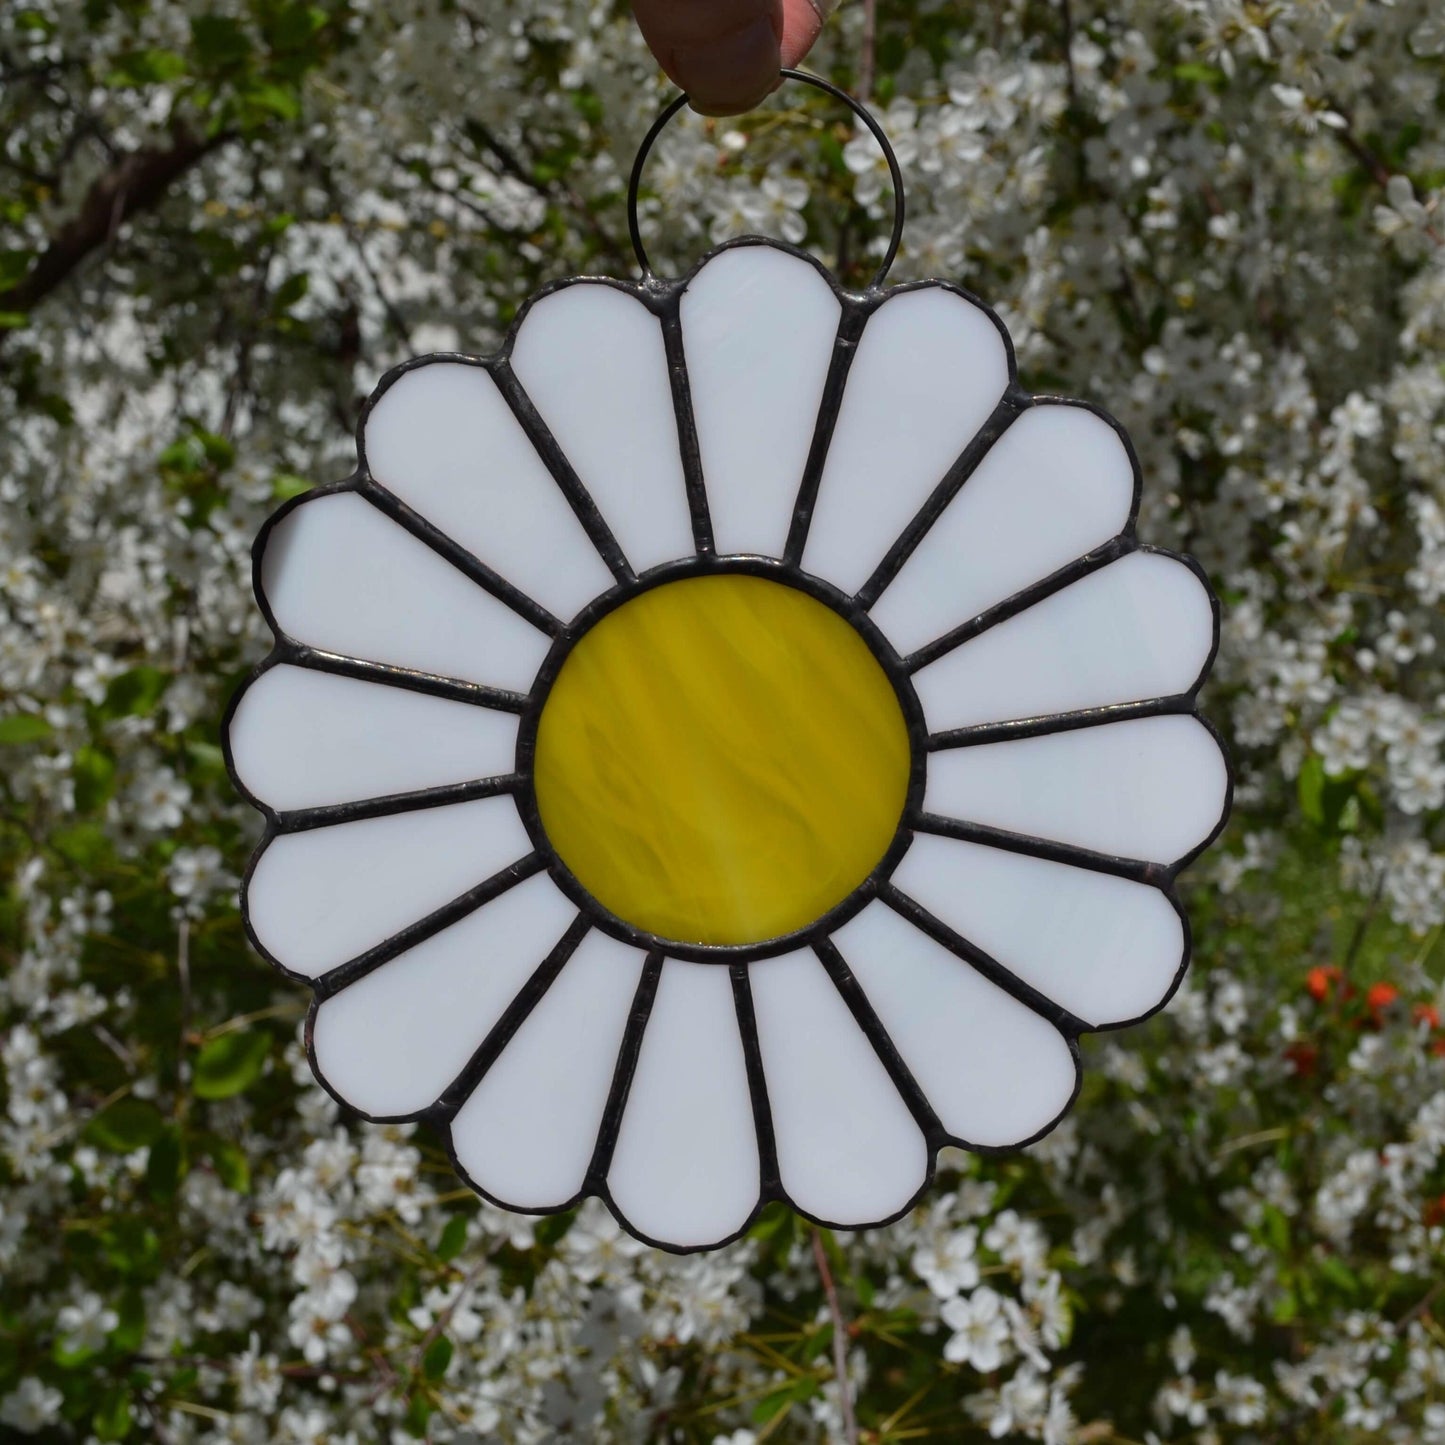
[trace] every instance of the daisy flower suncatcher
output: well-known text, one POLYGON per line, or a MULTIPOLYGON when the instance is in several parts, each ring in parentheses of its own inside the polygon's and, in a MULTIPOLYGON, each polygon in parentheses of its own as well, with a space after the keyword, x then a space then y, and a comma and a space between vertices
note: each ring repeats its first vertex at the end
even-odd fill
POLYGON ((277 645, 230 707, 225 744, 234 779, 268 822, 245 883, 244 912, 256 948, 315 992, 307 1038, 316 1074, 338 1099, 371 1120, 429 1119, 473 1189, 507 1208, 554 1212, 595 1193, 639 1239, 677 1250, 713 1247, 738 1236, 773 1198, 837 1228, 888 1222, 918 1199, 942 1145, 1008 1149, 1057 1124, 1079 1088, 1078 1034, 1142 1019, 1169 999, 1187 963, 1188 930, 1172 881, 1222 827, 1231 786, 1221 746, 1193 707, 1218 639, 1217 605, 1195 564, 1137 543, 1138 463, 1120 427, 1091 406, 1023 393, 1005 328, 977 299, 938 281, 850 295, 804 253, 752 238, 714 251, 683 281, 570 280, 532 299, 497 356, 425 356, 387 375, 363 413, 356 475, 288 502, 256 540, 255 589, 277 645))

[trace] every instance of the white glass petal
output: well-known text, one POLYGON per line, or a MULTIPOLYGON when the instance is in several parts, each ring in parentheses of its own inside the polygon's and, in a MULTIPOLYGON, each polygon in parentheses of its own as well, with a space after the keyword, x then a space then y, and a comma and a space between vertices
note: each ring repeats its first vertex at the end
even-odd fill
POLYGON ((1120 722, 1051 735, 938 751, 929 755, 925 808, 932 812, 1133 859, 1170 864, 1202 844, 1217 824, 1228 796, 1225 757, 1211 734, 1196 718, 1183 715, 1168 715, 1120 722))
POLYGON ((632 1227, 647 1236, 682 1248, 715 1244, 743 1227, 760 1196, 760 1165, 746 1069, 728 970, 717 965, 668 960, 663 966, 624 1112, 608 1178, 611 1197, 632 1227))
POLYGON ((313 978, 369 950, 531 852, 531 844, 511 797, 502 796, 338 824, 274 838, 259 859, 246 889, 250 923, 262 946, 287 969, 313 978))
POLYGON ((918 1124, 818 959, 809 951, 763 960, 749 969, 782 1186, 796 1205, 811 1215, 845 1227, 882 1220, 904 1208, 922 1186, 928 1165, 928 1147, 918 1124))
POLYGON ((292 665, 280 665, 269 669, 248 686, 233 715, 228 735, 237 775, 254 797, 280 811, 350 802, 509 773, 515 769, 517 715, 491 708, 292 665))
POLYGON ((1168 557, 1138 551, 1112 563, 954 649, 914 675, 914 683, 931 732, 1181 694, 1196 683, 1213 645, 1213 618, 1209 593, 1191 568, 1168 557))
POLYGON ((827 281, 807 262, 770 246, 739 246, 716 255, 694 276, 681 300, 681 322, 694 414, 717 552, 782 556, 816 423, 842 307, 827 281))
POLYGON ((527 692, 546 654, 550 639, 357 494, 340 493, 315 497, 292 510, 270 532, 262 562, 262 586, 280 628, 292 638, 327 651, 517 691, 527 692))
POLYGON ((314 1019, 313 1046, 317 1069, 334 1091, 359 1111, 379 1119, 413 1114, 432 1105, 463 1070, 499 1018, 576 917, 576 910, 545 874, 532 877, 322 1002, 314 1019))
POLYGON ((997 405, 1010 380, 1006 346, 996 325, 979 306, 939 286, 895 294, 868 320, 849 372, 804 552, 804 568, 850 593, 860 588, 997 405))
POLYGON ((1128 451, 1114 428, 1093 412, 1078 406, 1043 404, 1027 409, 1000 438, 938 518, 872 610, 872 616, 899 652, 910 652, 1108 541, 1128 523, 1136 479, 1128 451))
POLYGON ((532 304, 520 326, 511 355, 511 367, 603 515, 635 571, 693 554, 695 550, 679 446, 679 436, 660 321, 635 297, 607 284, 583 282, 562 287, 532 304))
POLYGON ((437 360, 402 374, 377 401, 364 426, 364 452, 370 474, 462 547, 562 619, 569 619, 614 579, 485 368, 437 360))
POLYGON ((1178 913, 1160 889, 1074 866, 919 832, 893 876, 895 885, 945 924, 1010 970, 1013 974, 1088 1023, 1098 1026, 1134 1019, 1154 1008, 1167 994, 1183 961, 1184 927, 1178 913))
POLYGON ((493 1196, 519 1208, 542 1208, 564 1203, 579 1192, 594 1151, 624 1031, 644 959, 642 953, 596 930, 590 932, 452 1121, 452 1139, 457 1158, 472 1180, 493 1196))
POLYGON ((836 944, 915 1079, 945 1127, 959 1139, 976 1146, 1008 1146, 1028 1140, 1052 1123, 1070 1102, 1077 1080, 1076 1064, 1064 1037, 1045 1021, 881 903, 870 904, 833 937, 836 944))

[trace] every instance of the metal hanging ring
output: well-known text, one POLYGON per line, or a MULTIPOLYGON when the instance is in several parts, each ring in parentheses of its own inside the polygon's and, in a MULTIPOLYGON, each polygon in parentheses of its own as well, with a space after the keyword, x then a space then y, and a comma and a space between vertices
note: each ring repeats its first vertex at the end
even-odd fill
MULTIPOLYGON (((894 198, 894 220, 889 243, 881 264, 870 285, 871 290, 882 286, 898 252, 905 220, 905 199, 902 173, 894 150, 878 120, 863 104, 843 89, 816 75, 796 69, 784 68, 780 73, 783 78, 807 84, 844 103, 867 128, 880 146, 891 176, 894 198)), ((644 278, 651 279, 654 275, 643 242, 638 221, 638 200, 643 167, 657 138, 665 126, 690 100, 684 92, 674 98, 658 115, 642 140, 632 167, 627 196, 627 215, 630 238, 644 278)))

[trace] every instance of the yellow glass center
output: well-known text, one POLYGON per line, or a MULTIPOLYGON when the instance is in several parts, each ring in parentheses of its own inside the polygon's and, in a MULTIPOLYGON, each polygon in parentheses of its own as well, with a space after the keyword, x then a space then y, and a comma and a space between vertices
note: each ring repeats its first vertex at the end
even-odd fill
POLYGON ((910 769, 910 746, 902 709, 888 677, 857 630, 828 606, 796 588, 751 575, 718 574, 679 579, 640 593, 601 619, 566 656, 539 718, 533 769, 540 819, 556 852, 581 884, 615 916, 658 937, 708 945, 748 945, 802 929, 840 902, 869 875, 891 844, 904 806, 910 769))

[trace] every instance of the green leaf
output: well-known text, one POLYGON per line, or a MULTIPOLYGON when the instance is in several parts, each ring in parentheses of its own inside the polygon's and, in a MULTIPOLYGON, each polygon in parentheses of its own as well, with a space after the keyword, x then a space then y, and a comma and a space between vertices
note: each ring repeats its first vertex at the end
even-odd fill
POLYGON ((116 1219, 102 1235, 101 1240, 106 1256, 115 1269, 123 1274, 154 1275, 160 1256, 159 1241, 154 1231, 143 1219, 130 1216, 123 1216, 116 1219))
POLYGON ((572 104, 582 118, 592 125, 601 125, 605 117, 605 109, 600 99, 592 90, 583 88, 571 92, 572 104))
POLYGON ((113 793, 115 764, 109 755, 94 747, 86 745, 76 750, 72 762, 72 777, 74 782, 76 809, 82 812, 91 812, 103 805, 113 793))
POLYGON ((1223 86, 1227 79, 1225 72, 1216 67, 1196 62, 1189 62, 1174 66, 1173 73, 1175 78, 1183 81, 1209 85, 1218 88, 1223 86))
POLYGON ((274 292, 273 303, 276 310, 287 310, 305 296, 309 286, 309 277, 304 272, 296 272, 287 277, 274 292))
POLYGON ((171 674, 150 666, 141 666, 116 676, 108 687, 103 709, 108 716, 147 716, 153 712, 171 679, 171 674))
POLYGON ((190 24, 193 44, 202 63, 208 69, 217 70, 231 68, 247 59, 251 52, 251 41, 238 21, 230 17, 215 15, 192 17, 190 24))
POLYGON ((316 6, 303 3, 287 4, 268 28, 268 37, 274 49, 289 50, 302 47, 321 29, 326 25, 328 18, 326 11, 316 6))
POLYGON ((117 1441, 125 1439, 131 1432, 133 1420, 128 1392, 123 1385, 115 1384, 107 1389, 92 1417, 92 1425, 96 1438, 103 1441, 117 1441))
POLYGON ((258 111, 286 120, 295 120, 300 114, 300 96, 294 88, 268 83, 256 83, 247 86, 242 95, 247 105, 258 111))
POLYGON ((89 1349, 68 1350, 58 1337, 52 1344, 51 1357, 54 1363, 64 1370, 74 1370, 92 1360, 97 1352, 89 1349))
POLYGON ((1319 1259, 1318 1268, 1321 1276, 1343 1293, 1352 1296, 1359 1290, 1359 1281, 1357 1277, 1343 1261, 1334 1255, 1325 1255, 1319 1259))
POLYGON ((145 1176, 147 1190, 154 1199, 165 1201, 173 1199, 184 1172, 184 1164, 179 1131, 173 1126, 166 1126, 151 1146, 145 1176))
POLYGON ((416 1437, 423 1438, 427 1432, 429 1420, 434 1408, 426 1394, 419 1391, 412 1396, 402 1425, 416 1437))
POLYGON ((811 1399, 819 1393, 819 1380, 813 1376, 806 1376, 792 1381, 765 1396, 754 1406, 751 1417, 754 1424, 761 1425, 766 1424, 796 1403, 801 1403, 811 1399))
POLYGON ((222 749, 213 743, 200 741, 187 741, 185 748, 186 757, 189 765, 188 778, 192 783, 217 782, 224 780, 226 775, 224 756, 222 749))
POLYGON ((203 453, 191 437, 185 437, 166 446, 159 454, 157 460, 162 469, 181 471, 192 471, 203 458, 203 453))
POLYGON ((112 842, 104 827, 99 822, 83 822, 59 829, 50 836, 50 844, 56 853, 79 868, 88 869, 99 866, 112 853, 112 842))
POLYGON ((0 311, 0 329, 19 329, 29 324, 30 318, 29 313, 18 311, 0 311))
POLYGON ((794 1403, 791 1385, 767 1394, 755 1404, 751 1412, 751 1422, 755 1425, 765 1425, 794 1403))
POLYGON ((52 736, 53 728, 47 720, 37 714, 17 713, 0 719, 0 744, 25 744, 40 741, 52 736))
POLYGON ((277 473, 272 479, 272 494, 278 500, 287 500, 311 490, 313 483, 307 479, 291 473, 277 473))
POLYGON ((1290 1230, 1289 1221, 1282 1211, 1273 1205, 1265 1205, 1262 1214, 1262 1229, 1266 1242, 1277 1255, 1287 1256, 1290 1248, 1290 1230))
POLYGON ((218 1178, 229 1189, 238 1194, 248 1194, 251 1187, 251 1171, 248 1157, 240 1147, 232 1142, 215 1136, 207 1136, 204 1147, 218 1178))
POLYGON ((270 1036, 263 1031, 253 1030, 228 1032, 205 1044, 196 1055, 193 1079, 193 1091, 200 1098, 216 1100, 231 1097, 245 1090, 260 1077, 271 1047, 270 1036))
POLYGON ((554 1215, 544 1216, 537 1221, 534 1232, 536 1242, 545 1247, 555 1244, 566 1234, 575 1218, 577 1211, 572 1209, 554 1215))
POLYGON ((119 1321, 111 1336, 112 1347, 122 1352, 133 1352, 141 1347, 145 1334, 145 1317, 144 1298, 139 1288, 133 1285, 124 1291, 117 1306, 119 1321))
POLYGON ((13 249, 0 250, 0 290, 7 290, 16 285, 28 274, 35 255, 31 250, 13 249))
POLYGON ((1318 756, 1310 755, 1305 761, 1300 770, 1297 781, 1297 794, 1301 810, 1306 820, 1318 826, 1323 826, 1323 794, 1325 775, 1323 762, 1318 756))
POLYGON ((163 1117, 154 1104, 141 1099, 126 1098, 116 1102, 89 1120, 81 1134, 86 1142, 117 1153, 127 1153, 153 1144, 164 1127, 163 1117))
POLYGON ((444 1261, 448 1261, 458 1256, 466 1243, 468 1224, 467 1215, 456 1214, 449 1219, 442 1232, 436 1251, 438 1258, 444 1261))
POLYGON ((187 63, 184 57, 175 51, 163 49, 147 49, 116 56, 113 69, 106 79, 106 83, 113 88, 161 83, 178 78, 187 71, 187 63))
POLYGON ((207 460, 220 470, 225 470, 234 464, 236 457, 235 445, 223 435, 199 429, 196 434, 207 460))
POLYGON ((773 1201, 764 1207, 757 1220, 748 1231, 748 1237, 761 1243, 772 1243, 786 1234, 790 1236, 795 1219, 793 1212, 786 1205, 773 1201))
POLYGON ((833 1322, 829 1320, 809 1331, 802 1342, 801 1353, 803 1361, 811 1360, 826 1354, 831 1348, 834 1331, 833 1322))
POLYGON ((438 1335, 427 1348, 423 1357, 423 1373, 428 1380, 439 1380, 444 1375, 453 1355, 453 1343, 444 1335, 438 1335))
POLYGON ((1333 835, 1357 825, 1361 803, 1358 798, 1360 779, 1358 773, 1332 777, 1326 772, 1322 759, 1311 754, 1302 765, 1297 784, 1297 790, 1301 811, 1306 820, 1322 832, 1333 835), (1356 805, 1347 816, 1347 810, 1352 802, 1356 805))

